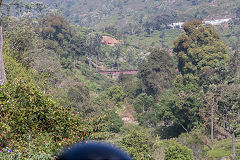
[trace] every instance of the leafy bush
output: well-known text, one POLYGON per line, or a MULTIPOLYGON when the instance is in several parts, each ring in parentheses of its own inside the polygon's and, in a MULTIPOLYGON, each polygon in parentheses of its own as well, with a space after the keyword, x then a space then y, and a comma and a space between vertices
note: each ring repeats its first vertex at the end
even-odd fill
POLYGON ((116 104, 120 105, 122 104, 125 97, 126 96, 122 88, 123 87, 118 86, 114 86, 112 87, 107 90, 107 94, 111 100, 115 102, 116 104))
POLYGON ((182 146, 176 142, 172 144, 166 149, 165 154, 164 160, 194 160, 193 154, 192 151, 185 146, 182 146))
POLYGON ((29 152, 29 143, 34 143, 34 152, 44 151, 47 142, 50 146, 46 149, 50 149, 49 153, 53 153, 63 146, 79 141, 81 141, 89 136, 94 130, 95 125, 94 125, 92 120, 88 120, 89 122, 82 119, 80 114, 73 114, 71 110, 57 105, 50 98, 46 97, 33 86, 25 83, 24 80, 18 80, 11 82, 6 82, 6 84, 0 84, 0 104, 1 108, 0 115, 0 132, 2 133, 0 139, 0 150, 5 147, 14 148, 14 150, 21 150, 24 152, 23 156, 27 157, 27 152, 29 152), (44 141, 44 136, 46 138, 44 141), (39 143, 41 142, 46 142, 44 143, 39 143), (38 143, 34 142, 38 141, 38 143))
POLYGON ((161 118, 164 122, 170 126, 175 126, 177 132, 179 132, 180 127, 182 128, 180 132, 185 132, 190 130, 195 126, 196 126, 200 123, 199 110, 199 109, 203 107, 202 99, 203 95, 202 92, 200 92, 186 91, 192 88, 194 88, 191 83, 190 83, 185 86, 180 88, 175 88, 164 93, 160 100, 160 104, 161 106, 159 114, 161 118))
POLYGON ((156 126, 156 125, 158 121, 156 113, 156 109, 157 105, 155 104, 154 99, 152 96, 149 96, 145 93, 143 93, 138 96, 133 104, 136 112, 137 119, 140 124, 140 125, 151 126, 156 126))
POLYGON ((123 126, 123 122, 121 118, 116 112, 112 111, 111 110, 108 114, 107 118, 106 116, 106 120, 107 120, 109 124, 108 125, 108 130, 111 132, 117 133, 120 132, 120 128, 123 126))
POLYGON ((141 81, 143 86, 142 86, 144 91, 150 95, 154 96, 155 98, 160 95, 163 91, 164 89, 168 89, 172 87, 172 81, 175 77, 176 74, 175 67, 173 59, 169 54, 169 53, 163 50, 158 49, 154 49, 151 53, 151 54, 148 58, 147 62, 144 63, 138 66, 138 71, 139 69, 137 76, 141 81))
POLYGON ((122 127, 121 132, 123 134, 123 138, 121 139, 120 144, 133 158, 137 160, 144 159, 152 159, 151 150, 151 149, 153 145, 153 141, 150 134, 147 130, 142 127, 133 125, 130 125, 122 127))
POLYGON ((151 106, 152 107, 154 104, 154 100, 152 96, 149 96, 145 93, 141 93, 143 94, 140 94, 137 98, 134 103, 134 107, 136 112, 139 113, 145 112, 149 110, 151 106))

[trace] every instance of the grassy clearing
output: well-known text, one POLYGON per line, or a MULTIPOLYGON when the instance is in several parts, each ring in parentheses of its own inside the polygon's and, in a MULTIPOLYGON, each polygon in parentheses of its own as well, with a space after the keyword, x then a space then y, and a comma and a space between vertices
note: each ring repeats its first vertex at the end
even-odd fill
POLYGON ((155 31, 149 35, 134 35, 128 36, 126 42, 131 45, 144 47, 145 46, 151 46, 162 47, 166 46, 169 48, 173 48, 173 43, 176 38, 183 33, 182 32, 181 30, 175 30, 165 29, 167 30, 159 31, 155 31), (162 46, 163 45, 165 46, 162 46))
MULTIPOLYGON (((209 150, 205 153, 207 153, 207 157, 214 159, 218 159, 222 157, 228 157, 232 155, 232 140, 230 139, 225 139, 227 140, 222 140, 214 143, 214 150, 210 150, 209 148, 206 150, 209 150)), ((236 142, 236 154, 239 159, 240 157, 240 140, 239 138, 236 142)))

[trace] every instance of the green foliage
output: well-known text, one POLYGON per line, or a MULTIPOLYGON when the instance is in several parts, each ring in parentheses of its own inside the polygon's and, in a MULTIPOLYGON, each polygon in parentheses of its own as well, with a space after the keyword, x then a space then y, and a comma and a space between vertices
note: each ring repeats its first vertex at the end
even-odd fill
POLYGON ((171 88, 172 84, 172 80, 174 79, 175 75, 175 68, 174 64, 173 59, 169 54, 169 53, 163 50, 158 49, 154 49, 156 50, 153 50, 146 63, 141 64, 139 67, 138 78, 142 81, 143 87, 146 93, 147 93, 154 96, 158 96, 164 89, 171 88))
POLYGON ((204 134, 208 128, 205 128, 201 125, 200 125, 196 127, 189 133, 182 133, 179 137, 178 135, 177 142, 178 142, 182 145, 186 146, 190 149, 192 150, 193 154, 195 159, 202 159, 203 157, 204 146, 205 146, 204 140, 207 139, 208 135, 204 134))
POLYGON ((83 56, 88 52, 89 52, 89 48, 87 45, 86 41, 88 33, 89 30, 84 29, 75 27, 76 28, 71 27, 68 21, 67 21, 61 16, 52 15, 48 15, 38 20, 39 21, 37 25, 39 29, 39 33, 40 37, 43 41, 44 46, 41 46, 46 50, 50 50, 54 52, 58 57, 63 68, 72 70, 76 65, 78 59, 83 56))
MULTIPOLYGON (((205 149, 205 153, 204 154, 206 158, 216 160, 223 157, 229 157, 230 159, 232 152, 232 140, 230 139, 223 139, 225 140, 216 141, 214 144, 214 150, 212 150, 207 146, 203 149, 205 149)), ((240 150, 240 144, 238 140, 236 143, 236 159, 239 159, 240 155, 238 151, 240 150)))
POLYGON ((229 70, 228 72, 227 64, 229 61, 229 57, 226 46, 215 31, 212 25, 203 25, 201 21, 197 20, 193 20, 185 23, 183 28, 185 33, 178 38, 174 43, 174 50, 177 54, 178 60, 178 68, 181 73, 181 75, 176 78, 174 82, 175 90, 173 94, 163 99, 160 103, 165 105, 159 114, 163 116, 163 120, 173 121, 174 123, 182 126, 186 131, 192 128, 198 124, 201 120, 198 112, 203 106, 203 95, 199 87, 200 85, 206 93, 208 89, 209 85, 214 84, 223 83, 231 76, 229 70), (179 118, 178 115, 182 115, 179 118))
MULTIPOLYGON (((197 92, 180 90, 175 90, 173 89, 163 95, 160 100, 160 106, 161 106, 159 114, 160 114, 160 119, 165 121, 165 124, 171 125, 175 126, 176 125, 187 131, 191 130, 192 128, 200 123, 199 109, 203 107, 202 101, 203 95, 201 92, 197 92)), ((177 126, 176 129, 178 128, 177 126)))
POLYGON ((120 38, 121 34, 116 27, 112 26, 106 26, 108 27, 104 27, 104 32, 105 32, 115 37, 116 38, 120 38))
POLYGON ((226 63, 229 61, 229 57, 226 46, 220 38, 220 37, 211 25, 207 25, 203 26, 202 22, 197 20, 193 20, 185 23, 183 28, 185 33, 178 38, 174 43, 174 50, 177 54, 178 60, 178 68, 182 75, 191 73, 192 74, 197 75, 204 71, 204 70, 213 68, 217 67, 221 63, 226 63))
POLYGON ((221 26, 217 28, 218 32, 222 34, 221 35, 224 41, 228 46, 232 48, 232 50, 238 50, 240 49, 239 47, 240 37, 239 39, 240 32, 238 31, 240 31, 239 27, 240 23, 240 19, 238 18, 236 18, 231 21, 230 20, 229 27, 227 29, 223 27, 221 27, 221 26))
POLYGON ((167 29, 159 31, 157 30, 153 31, 150 35, 147 35, 144 33, 137 35, 130 35, 126 36, 125 44, 126 43, 130 45, 140 47, 143 51, 148 52, 149 50, 149 46, 159 47, 166 48, 172 48, 174 47, 173 43, 176 38, 177 37, 181 35, 183 31, 182 30, 172 29, 167 29))
POLYGON ((150 159, 152 158, 151 153, 151 148, 153 144, 153 141, 151 137, 150 133, 140 126, 129 125, 127 126, 122 127, 121 131, 123 135, 123 137, 120 142, 120 144, 133 158, 137 160, 144 159, 150 159))
POLYGON ((138 113, 146 112, 147 111, 152 107, 153 107, 154 103, 154 100, 152 96, 149 96, 145 93, 143 93, 139 95, 135 101, 134 104, 135 111, 138 113))
POLYGON ((154 101, 154 98, 151 96, 149 96, 145 93, 143 93, 138 96, 133 104, 136 112, 137 112, 137 119, 140 124, 141 125, 152 126, 156 126, 156 125, 158 121, 156 113, 157 106, 154 101))
POLYGON ((181 146, 181 145, 177 143, 173 143, 173 145, 172 143, 166 151, 165 150, 165 155, 164 160, 194 160, 193 154, 191 150, 185 146, 181 146))
POLYGON ((89 58, 91 57, 100 55, 100 51, 101 47, 102 36, 96 32, 91 32, 93 33, 89 33, 86 38, 86 45, 88 48, 88 54, 89 58))
POLYGON ((108 88, 106 92, 106 93, 112 101, 116 104, 121 106, 123 103, 123 101, 126 95, 125 94, 123 91, 122 87, 118 86, 115 86, 108 88))
POLYGON ((27 58, 26 60, 27 53, 28 55, 29 50, 33 49, 37 44, 38 42, 38 36, 39 36, 37 31, 33 26, 32 22, 28 20, 18 21, 20 20, 14 19, 7 19, 5 22, 6 28, 7 26, 4 36, 5 34, 5 39, 7 42, 9 48, 13 51, 11 56, 15 58, 17 61, 22 63, 26 65, 28 65, 29 62, 27 58))
POLYGON ((240 136, 240 122, 236 127, 235 134, 238 139, 240 136))
POLYGON ((167 24, 168 25, 172 23, 176 20, 176 15, 168 14, 162 14, 160 15, 159 15, 153 18, 153 16, 152 18, 151 16, 152 22, 147 22, 144 24, 146 27, 147 32, 148 32, 149 34, 151 29, 149 28, 153 28, 157 30, 161 30, 167 28, 167 24))
MULTIPOLYGON (((26 144, 30 141, 29 138, 37 140, 36 138, 40 137, 46 134, 50 137, 49 142, 56 144, 49 148, 52 153, 62 146, 67 145, 71 143, 85 139, 93 130, 94 126, 87 126, 88 123, 82 119, 80 115, 75 114, 71 113, 71 110, 61 107, 57 105, 49 98, 43 96, 41 92, 38 91, 38 89, 32 86, 25 83, 23 79, 21 80, 14 81, 11 83, 9 82, 0 86, 1 94, 0 93, 1 113, 1 119, 0 123, 1 127, 1 133, 3 133, 1 137, 1 146, 2 148, 6 147, 26 150, 26 144)), ((35 151, 41 151, 41 143, 35 144, 36 146, 35 151)), ((93 122, 89 121, 90 125, 93 122)), ((23 155, 26 156, 26 153, 23 155)))
MULTIPOLYGON (((179 64, 178 69, 183 74, 176 77, 174 57, 170 56, 167 52, 157 49, 151 50, 149 46, 167 48, 171 48, 173 39, 183 32, 182 31, 165 29, 168 24, 185 19, 199 18, 203 19, 207 16, 219 13, 224 10, 228 11, 233 5, 237 6, 235 2, 230 2, 222 7, 219 12, 219 7, 209 7, 210 0, 182 0, 172 3, 153 0, 112 0, 70 1, 63 1, 61 5, 69 9, 63 11, 81 26, 93 26, 100 21, 96 28, 105 28, 104 33, 100 33, 95 30, 71 26, 63 17, 56 14, 45 16, 39 20, 32 17, 18 19, 12 18, 4 22, 5 35, 7 44, 10 50, 4 46, 4 59, 8 79, 12 82, 1 85, 0 98, 0 105, 3 109, 0 113, 0 145, 0 150, 5 151, 0 156, 9 159, 17 159, 17 157, 32 159, 53 159, 53 155, 62 147, 86 138, 97 140, 119 140, 122 147, 136 159, 151 159, 153 155, 153 150, 160 146, 153 143, 153 135, 143 127, 131 125, 122 127, 123 122, 115 110, 120 110, 123 104, 129 105, 133 103, 138 121, 140 125, 151 127, 159 127, 157 131, 161 138, 167 138, 176 136, 182 132, 191 130, 201 122, 199 111, 203 105, 203 98, 201 87, 208 89, 209 84, 234 83, 232 79, 228 80, 232 70, 234 76, 239 75, 237 52, 232 64, 234 65, 233 69, 227 66, 228 60, 227 49, 212 26, 204 26, 198 21, 186 23, 184 27, 185 34, 176 40, 174 49, 177 53, 179 64), (136 68, 137 64, 144 61, 148 51, 152 52, 147 61, 140 65, 138 78, 119 75, 119 87, 114 80, 97 74, 88 67, 89 58, 110 68, 115 67, 123 69, 136 68), (105 33, 110 34, 118 39, 123 38, 124 44, 113 47, 101 44, 102 37, 105 33), (56 101, 66 107, 61 107, 44 95, 53 94, 56 101), (39 83, 44 94, 31 85, 39 83), (81 114, 68 108, 74 107, 85 113, 81 114), (90 118, 88 113, 102 116, 98 118, 90 118), (13 150, 7 155, 7 147, 13 150), (123 35, 122 31, 132 36, 123 35), (13 81, 17 77, 22 80, 13 81), (107 28, 105 24, 110 24, 107 28), (159 104, 154 103, 158 100, 159 104), (97 112, 101 110, 106 112, 97 112)), ((236 85, 219 89, 215 96, 219 98, 219 117, 228 116, 232 125, 237 128, 235 132, 237 136, 239 126, 234 119, 239 108, 236 85), (222 96, 219 91, 227 91, 222 96)), ((193 159, 191 151, 173 142, 166 151, 166 155, 175 159, 193 159), (178 156, 173 158, 174 154, 178 156)), ((234 20, 224 32, 223 36, 226 40, 230 36, 228 43, 234 49, 238 49, 238 26, 234 20)), ((186 134, 186 142, 195 147, 194 143, 198 145, 199 137, 186 134)), ((43 3, 26 4, 26 11, 35 6, 39 5, 37 12, 43 12, 43 3)), ((219 0, 211 4, 217 6, 225 1, 219 0)), ((51 4, 58 1, 52 0, 51 4)), ((227 146, 228 152, 231 147, 227 146)), ((222 150, 215 153, 220 154, 222 150)))
POLYGON ((3 50, 3 54, 5 69, 7 77, 7 79, 11 81, 12 80, 16 79, 17 77, 20 78, 24 78, 26 82, 27 81, 33 81, 33 75, 25 66, 18 62, 13 58, 11 56, 12 54, 9 48, 6 47, 6 45, 4 45, 3 50))
POLYGON ((198 84, 202 87, 205 92, 209 89, 209 86, 214 85, 226 83, 231 83, 235 81, 236 81, 237 77, 235 80, 234 75, 237 71, 234 71, 234 69, 236 69, 237 70, 237 68, 232 68, 234 67, 232 65, 226 66, 226 64, 220 64, 214 68, 208 69, 207 69, 200 75, 198 84))
POLYGON ((71 36, 70 25, 63 17, 54 15, 48 15, 39 21, 39 22, 42 27, 42 31, 41 33, 43 38, 45 39, 56 40, 59 44, 63 44, 63 41, 66 40, 70 40, 71 36))
POLYGON ((198 83, 199 79, 198 77, 192 74, 187 74, 185 75, 180 75, 176 76, 176 79, 172 82, 174 83, 174 87, 178 90, 181 91, 181 90, 185 92, 197 92, 199 89, 198 83))
POLYGON ((107 113, 106 120, 108 124, 108 131, 115 133, 116 133, 120 132, 120 128, 123 126, 123 122, 121 118, 117 113, 113 111, 110 111, 107 113))
POLYGON ((120 83, 124 91, 125 92, 127 97, 132 99, 134 98, 141 93, 141 88, 140 83, 136 76, 134 75, 126 75, 120 74, 118 77, 118 83, 120 83))
POLYGON ((89 136, 89 139, 92 140, 98 140, 96 141, 102 140, 106 140, 111 138, 112 136, 113 135, 109 132, 108 128, 109 130, 109 121, 107 121, 107 115, 105 113, 101 112, 99 117, 93 119, 87 118, 85 119, 91 122, 90 124, 89 122, 89 127, 91 127, 92 132, 89 136))
POLYGON ((238 51, 237 51, 233 54, 230 64, 232 73, 234 76, 237 82, 238 81, 240 80, 240 55, 238 51))
POLYGON ((87 113, 87 111, 89 108, 88 102, 90 97, 88 88, 82 84, 75 84, 73 85, 69 88, 67 93, 67 97, 69 100, 72 106, 72 107, 76 108, 81 111, 87 113))
POLYGON ((217 105, 217 110, 219 118, 220 118, 219 123, 220 124, 224 127, 224 129, 230 133, 234 133, 237 128, 237 125, 240 124, 239 114, 240 104, 240 88, 239 84, 228 84, 230 85, 222 84, 224 85, 219 85, 214 87, 213 91, 217 105))
MULTIPOLYGON (((15 148, 11 148, 9 147, 3 148, 1 153, 0 154, 1 158, 3 158, 3 160, 13 159, 20 160, 24 159, 25 160, 29 159, 33 160, 38 159, 42 159, 53 160, 54 158, 52 151, 53 150, 56 148, 56 143, 53 143, 52 136, 46 133, 42 134, 37 137, 31 137, 31 135, 28 135, 27 140, 25 143, 26 146, 22 146, 15 148)), ((23 141, 20 143, 24 143, 23 141)))
MULTIPOLYGON (((63 8, 63 14, 69 19, 78 24, 82 26, 100 28, 104 28, 104 26, 115 26, 121 31, 125 31, 131 22, 132 28, 128 29, 131 34, 131 30, 137 30, 134 32, 138 33, 144 31, 144 27, 146 22, 153 23, 148 26, 159 27, 157 26, 164 27, 165 23, 180 22, 187 19, 205 19, 209 17, 213 18, 216 17, 223 17, 227 14, 234 14, 238 15, 236 11, 239 5, 239 1, 231 1, 226 4, 224 0, 212 1, 214 0, 180 0, 174 3, 169 2, 165 2, 158 0, 116 0, 112 1, 100 0, 94 0, 90 1, 82 0, 74 0, 70 1, 64 1, 58 5, 63 8), (211 7, 212 4, 216 7, 211 7), (129 23, 122 23, 127 21, 129 23), (80 12, 84 10, 86 12, 80 12)), ((53 5, 57 0, 54 1, 44 0, 48 5, 53 5)))

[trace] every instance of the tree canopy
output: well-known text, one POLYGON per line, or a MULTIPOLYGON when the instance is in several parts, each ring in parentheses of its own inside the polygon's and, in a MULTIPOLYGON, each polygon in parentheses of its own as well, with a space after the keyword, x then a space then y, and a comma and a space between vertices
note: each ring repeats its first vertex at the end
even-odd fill
POLYGON ((212 25, 203 25, 202 21, 197 20, 193 20, 185 23, 183 27, 185 33, 180 36, 174 43, 174 50, 177 54, 178 60, 178 68, 182 75, 187 74, 192 74, 197 75, 207 69, 216 67, 220 64, 225 64, 229 61, 229 57, 227 49, 225 44, 220 38, 219 34, 215 30, 212 25))
POLYGON ((154 96, 161 93, 164 89, 171 88, 172 84, 172 80, 174 79, 175 75, 175 68, 173 59, 169 54, 169 53, 163 50, 158 49, 154 49, 151 53, 146 62, 140 65, 139 66, 138 78, 140 79, 143 85, 143 89, 149 94, 154 96))

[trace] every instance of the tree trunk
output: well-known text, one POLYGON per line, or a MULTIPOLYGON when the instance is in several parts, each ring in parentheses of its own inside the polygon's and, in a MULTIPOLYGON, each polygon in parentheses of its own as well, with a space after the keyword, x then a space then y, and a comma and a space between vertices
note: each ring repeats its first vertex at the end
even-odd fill
POLYGON ((91 70, 92 68, 92 58, 90 56, 89 61, 89 66, 91 70))
POLYGON ((2 28, 0 25, 0 82, 3 82, 7 80, 6 77, 5 69, 4 69, 3 54, 2 56, 3 41, 2 28))
POLYGON ((215 102, 214 101, 214 97, 212 97, 212 101, 213 103, 211 105, 211 147, 212 151, 214 148, 213 144, 214 136, 214 106, 215 102))
POLYGON ((119 64, 117 60, 117 70, 119 70, 119 64))
POLYGON ((232 132, 232 145, 233 155, 234 159, 236 157, 235 148, 235 135, 233 130, 232 132))
POLYGON ((213 112, 214 112, 213 108, 213 104, 212 103, 211 110, 211 149, 213 150, 214 149, 213 144, 213 137, 214 139, 213 134, 214 131, 213 126, 213 122, 214 124, 213 119, 213 112))
POLYGON ((98 71, 98 56, 96 56, 96 71, 98 71))

